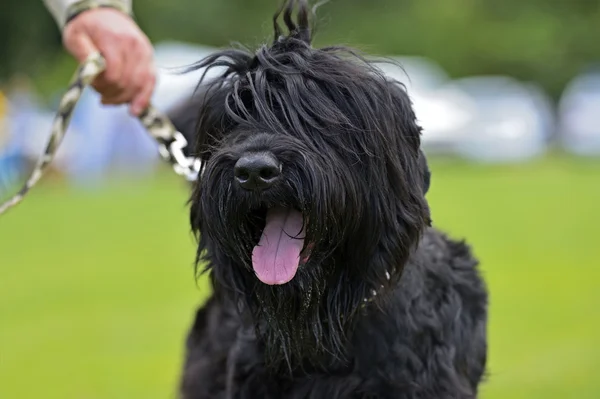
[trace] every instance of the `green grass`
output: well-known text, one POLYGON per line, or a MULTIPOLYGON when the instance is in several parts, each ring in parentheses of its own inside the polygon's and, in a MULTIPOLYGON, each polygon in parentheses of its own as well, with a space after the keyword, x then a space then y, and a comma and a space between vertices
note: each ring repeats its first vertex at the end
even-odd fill
MULTIPOLYGON (((0 219, 0 399, 174 399, 183 350, 183 338, 197 304, 209 294, 203 281, 196 285, 193 276, 194 241, 188 230, 185 186, 174 176, 161 174, 157 178, 137 183, 113 180, 108 187, 86 193, 47 183, 35 189, 24 203, 0 219)), ((429 196, 435 224, 457 238, 466 237, 480 260, 491 294, 489 337, 489 382, 483 387, 481 399, 588 399, 600 397, 600 312, 600 295, 597 288, 600 276, 600 161, 580 161, 554 156, 525 165, 506 167, 473 165, 439 160, 433 163, 433 185, 429 196)))

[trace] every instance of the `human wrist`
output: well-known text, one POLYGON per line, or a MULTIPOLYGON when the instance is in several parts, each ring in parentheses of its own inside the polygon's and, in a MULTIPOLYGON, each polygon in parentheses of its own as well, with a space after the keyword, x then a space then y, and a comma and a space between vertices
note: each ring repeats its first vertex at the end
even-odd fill
POLYGON ((133 17, 131 4, 131 0, 77 0, 68 6, 65 12, 65 19, 63 27, 84 12, 95 9, 102 8, 107 8, 116 10, 133 17))

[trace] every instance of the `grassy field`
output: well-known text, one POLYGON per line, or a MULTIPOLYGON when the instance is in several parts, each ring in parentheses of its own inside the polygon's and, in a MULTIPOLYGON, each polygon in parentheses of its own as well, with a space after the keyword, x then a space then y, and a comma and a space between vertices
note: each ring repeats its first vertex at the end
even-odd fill
MULTIPOLYGON (((202 280, 197 285, 193 277, 194 242, 188 230, 185 187, 175 176, 162 174, 153 179, 135 183, 113 179, 109 185, 95 192, 79 192, 59 184, 43 184, 19 207, 0 219, 0 399, 174 399, 184 336, 196 305, 209 294, 202 280)), ((504 167, 478 166, 438 160, 432 164, 433 182, 430 199, 435 224, 457 237, 467 237, 479 258, 491 292, 490 327, 490 380, 482 389, 482 399, 591 399, 600 397, 600 290, 600 161, 577 161, 557 156, 519 166, 504 167)))

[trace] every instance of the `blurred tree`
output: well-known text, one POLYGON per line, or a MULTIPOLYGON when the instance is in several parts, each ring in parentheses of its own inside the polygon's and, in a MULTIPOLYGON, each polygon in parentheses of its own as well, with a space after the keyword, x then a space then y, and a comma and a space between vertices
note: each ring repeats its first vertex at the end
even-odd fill
MULTIPOLYGON (((315 44, 344 43, 358 47, 370 53, 422 55, 437 61, 454 77, 476 74, 508 74, 521 79, 538 82, 556 98, 570 79, 587 65, 600 59, 600 50, 594 40, 600 36, 600 0, 369 0, 332 0, 319 10, 319 31, 315 44)), ((236 41, 251 46, 261 43, 272 35, 271 16, 281 0, 134 0, 135 13, 140 24, 154 42, 165 40, 179 40, 222 47, 236 41)), ((56 84, 61 88, 72 72, 71 64, 64 61, 64 53, 60 50, 60 39, 55 26, 39 0, 3 0, 0 21, 0 79, 16 71, 23 71, 43 76, 61 77, 56 84)), ((43 85, 49 82, 38 79, 43 85)))
POLYGON ((0 80, 17 71, 27 74, 34 74, 44 71, 49 63, 61 48, 61 41, 60 34, 53 19, 45 8, 41 0, 1 0, 0 25, 0 80))

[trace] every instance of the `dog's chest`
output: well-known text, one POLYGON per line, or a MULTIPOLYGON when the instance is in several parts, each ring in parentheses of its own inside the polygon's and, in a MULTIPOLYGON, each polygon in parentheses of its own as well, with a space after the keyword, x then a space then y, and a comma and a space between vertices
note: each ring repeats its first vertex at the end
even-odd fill
POLYGON ((188 338, 188 357, 186 361, 182 390, 190 394, 185 399, 223 398, 232 399, 252 399, 257 398, 270 399, 321 398, 331 399, 352 398, 361 398, 369 396, 356 396, 364 379, 358 376, 353 366, 330 368, 327 372, 315 370, 295 373, 293 377, 283 371, 279 373, 269 371, 264 367, 263 352, 252 328, 244 326, 234 314, 215 301, 209 301, 205 307, 198 312, 193 328, 188 338))

